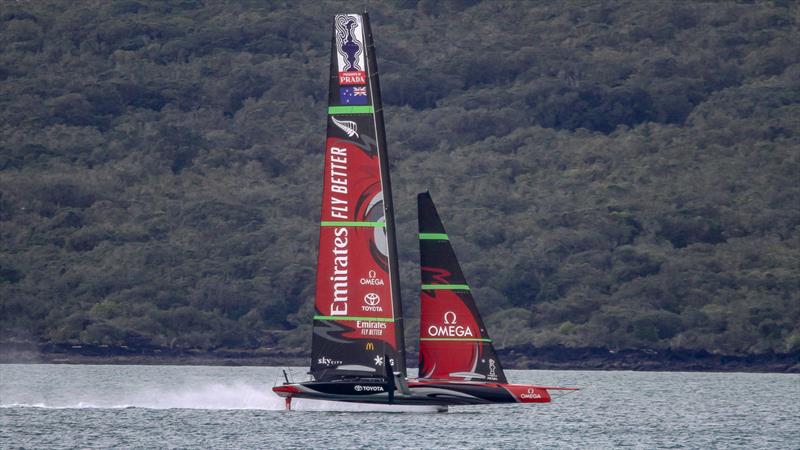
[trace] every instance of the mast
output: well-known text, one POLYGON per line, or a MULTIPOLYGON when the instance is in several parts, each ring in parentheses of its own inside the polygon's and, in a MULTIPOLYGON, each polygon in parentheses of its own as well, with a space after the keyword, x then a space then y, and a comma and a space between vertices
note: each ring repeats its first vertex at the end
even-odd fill
POLYGON ((383 186, 387 241, 388 239, 388 260, 395 321, 395 325, 399 332, 397 336, 397 344, 403 355, 402 361, 396 362, 395 369, 401 372, 403 377, 407 375, 406 371, 404 325, 400 283, 398 255, 394 212, 385 129, 376 52, 368 14, 365 9, 363 16, 368 52, 368 75, 375 108, 374 116, 381 172, 381 179, 383 186))
POLYGON ((359 14, 337 14, 334 19, 332 43, 328 117, 316 294, 313 328, 311 372, 316 380, 329 380, 344 377, 384 377, 387 363, 405 376, 405 353, 394 219, 386 142, 374 46, 367 16, 359 14))

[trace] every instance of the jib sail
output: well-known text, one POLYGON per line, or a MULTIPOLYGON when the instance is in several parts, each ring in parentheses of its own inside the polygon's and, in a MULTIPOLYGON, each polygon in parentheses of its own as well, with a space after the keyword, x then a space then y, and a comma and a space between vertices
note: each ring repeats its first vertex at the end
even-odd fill
POLYGON ((418 194, 419 233, 421 268, 421 299, 419 373, 420 378, 495 381, 506 384, 506 378, 489 336, 479 313, 446 232, 429 193, 418 194))
POLYGON ((405 375, 405 355, 393 210, 377 66, 368 16, 364 14, 340 14, 335 16, 332 43, 328 118, 314 322, 313 327, 311 372, 316 380, 328 380, 345 376, 384 376, 387 356, 395 370, 405 375))

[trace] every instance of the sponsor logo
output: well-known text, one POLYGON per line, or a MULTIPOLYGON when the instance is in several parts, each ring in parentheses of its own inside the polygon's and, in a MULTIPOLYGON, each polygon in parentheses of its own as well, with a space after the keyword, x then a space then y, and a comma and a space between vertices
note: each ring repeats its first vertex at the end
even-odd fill
POLYGON ((374 293, 367 293, 364 297, 364 301, 367 305, 374 306, 380 303, 380 298, 378 294, 374 293))
POLYGON ((381 297, 377 294, 373 292, 368 292, 364 297, 364 302, 368 305, 363 308, 367 311, 383 311, 383 309, 377 304, 381 302, 381 297))
POLYGON ((333 295, 332 302, 330 306, 331 316, 342 316, 347 315, 349 294, 348 293, 348 230, 344 227, 338 227, 334 229, 334 247, 332 251, 334 255, 334 261, 333 276, 329 277, 333 284, 333 295))
POLYGON ((528 388, 527 393, 521 394, 520 398, 525 399, 542 399, 541 394, 537 393, 534 388, 528 388))
POLYGON ((329 179, 332 193, 330 201, 330 208, 331 216, 335 219, 348 220, 348 211, 349 211, 347 198, 343 199, 338 198, 335 194, 348 194, 348 174, 347 170, 348 156, 346 147, 341 147, 331 146, 329 154, 330 162, 330 168, 329 179))
MULTIPOLYGON (((380 356, 375 356, 374 360, 374 364, 377 366, 383 366, 384 364, 384 357, 380 356)), ((389 358, 389 360, 388 360, 392 367, 396 367, 394 358, 389 358)))
POLYGON ((360 385, 355 385, 353 389, 357 392, 384 392, 384 390, 383 386, 372 386, 368 385, 364 386, 360 385))
POLYGON ((340 85, 362 85, 366 84, 366 78, 364 52, 364 47, 361 40, 362 32, 361 17, 352 15, 337 15, 335 19, 336 33, 336 43, 339 78, 340 85))
POLYGON ((362 85, 366 83, 366 71, 351 71, 349 72, 339 72, 339 84, 344 86, 351 85, 362 85))
POLYGON ((356 321, 356 326, 360 331, 361 336, 382 336, 384 331, 388 327, 387 323, 383 322, 371 321, 362 321, 356 321))
POLYGON ((385 284, 383 278, 376 278, 376 270, 369 270, 367 278, 360 278, 360 284, 363 285, 383 286, 385 284))
MULTIPOLYGON (((330 313, 331 316, 344 316, 348 315, 349 284, 348 268, 349 264, 348 249, 348 229, 344 227, 334 228, 333 249, 334 264, 331 279, 333 291, 330 313)), ((347 153, 346 147, 331 146, 328 153, 330 170, 329 179, 331 191, 330 200, 330 215, 333 219, 348 220, 348 213, 349 209, 347 197, 348 192, 347 153), (338 194, 342 194, 343 198, 339 198, 338 194)))
POLYGON ((428 327, 428 334, 433 337, 473 337, 474 334, 469 326, 457 325, 457 317, 455 313, 451 311, 447 311, 443 316, 444 325, 436 326, 438 325, 432 325, 428 327))
POLYGON ((383 308, 379 304, 381 300, 380 296, 376 293, 370 292, 365 295, 363 299, 365 305, 362 305, 361 307, 363 311, 372 312, 382 312, 383 308))
POLYGON ((336 119, 334 116, 331 116, 332 121, 337 127, 343 131, 350 137, 354 137, 358 138, 359 136, 357 130, 357 125, 354 121, 340 120, 336 119))
POLYGON ((368 105, 368 99, 366 87, 345 87, 339 88, 340 96, 340 100, 343 105, 368 105))
POLYGON ((487 376, 487 379, 491 380, 495 380, 497 379, 496 370, 496 364, 495 360, 490 358, 489 361, 489 372, 487 376))
POLYGON ((342 360, 333 360, 324 356, 323 356, 319 358, 318 357, 317 364, 327 366, 337 366, 342 364, 342 360))
POLYGON ((371 342, 367 342, 365 346, 365 350, 374 350, 375 348, 373 343, 371 342))

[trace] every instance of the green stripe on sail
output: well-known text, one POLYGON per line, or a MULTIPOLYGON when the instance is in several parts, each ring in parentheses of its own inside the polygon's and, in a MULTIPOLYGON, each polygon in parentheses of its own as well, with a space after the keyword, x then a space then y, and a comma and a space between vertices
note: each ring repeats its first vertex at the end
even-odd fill
POLYGON ((482 338, 422 338, 422 337, 418 339, 421 341, 462 341, 483 342, 492 342, 492 339, 482 338))
POLYGON ((316 315, 312 318, 315 320, 322 320, 345 321, 361 321, 384 322, 394 322, 394 318, 370 317, 344 316, 322 316, 316 315))
POLYGON ((448 235, 445 233, 419 233, 419 239, 422 240, 449 240, 448 235))
POLYGON ((369 114, 374 113, 373 106, 369 105, 363 106, 330 106, 328 109, 328 114, 369 114))
POLYGON ((464 284, 422 284, 422 290, 465 290, 469 291, 470 289, 468 285, 464 284))
POLYGON ((385 222, 379 222, 357 221, 321 221, 320 226, 326 227, 335 226, 345 226, 368 227, 385 227, 385 222))

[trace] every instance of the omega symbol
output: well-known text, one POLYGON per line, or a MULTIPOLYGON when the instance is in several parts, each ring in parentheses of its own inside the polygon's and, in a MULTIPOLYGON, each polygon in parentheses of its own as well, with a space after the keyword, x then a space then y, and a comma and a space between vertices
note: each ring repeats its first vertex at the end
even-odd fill
POLYGON ((450 325, 451 324, 456 324, 457 319, 455 313, 451 311, 449 311, 444 314, 443 320, 444 318, 444 324, 450 325), (450 320, 447 319, 450 318, 450 320))

